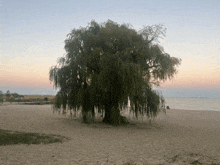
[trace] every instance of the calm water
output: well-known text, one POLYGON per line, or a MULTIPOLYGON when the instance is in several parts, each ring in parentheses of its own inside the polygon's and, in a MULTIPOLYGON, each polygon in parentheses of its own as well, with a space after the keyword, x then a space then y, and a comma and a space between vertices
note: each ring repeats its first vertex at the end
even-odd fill
POLYGON ((220 99, 212 98, 178 98, 166 97, 165 99, 166 103, 166 107, 167 105, 171 108, 169 109, 176 109, 193 110, 205 110, 216 111, 220 111, 220 99))

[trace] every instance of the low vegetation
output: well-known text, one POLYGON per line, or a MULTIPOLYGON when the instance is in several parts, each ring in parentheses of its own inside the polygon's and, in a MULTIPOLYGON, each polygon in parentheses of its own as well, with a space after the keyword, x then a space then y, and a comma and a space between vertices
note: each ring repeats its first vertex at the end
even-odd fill
POLYGON ((55 96, 53 95, 20 95, 16 93, 10 93, 9 89, 6 93, 3 93, 0 89, 0 101, 3 102, 3 100, 6 100, 10 102, 24 102, 39 101, 50 102, 54 100, 55 96))
POLYGON ((36 99, 48 101, 53 100, 55 96, 53 95, 24 95, 24 99, 36 99))
POLYGON ((62 142, 65 138, 65 137, 58 135, 45 134, 33 133, 29 133, 13 131, 6 130, 0 129, 0 146, 3 145, 23 144, 47 144, 51 143, 62 142))

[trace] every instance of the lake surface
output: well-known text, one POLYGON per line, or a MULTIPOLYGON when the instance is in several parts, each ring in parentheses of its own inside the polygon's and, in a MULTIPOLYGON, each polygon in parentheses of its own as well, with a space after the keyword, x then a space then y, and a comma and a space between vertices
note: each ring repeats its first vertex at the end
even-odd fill
POLYGON ((176 109, 193 110, 201 110, 216 111, 220 111, 220 98, 183 98, 165 97, 166 105, 170 107, 170 109, 176 109))

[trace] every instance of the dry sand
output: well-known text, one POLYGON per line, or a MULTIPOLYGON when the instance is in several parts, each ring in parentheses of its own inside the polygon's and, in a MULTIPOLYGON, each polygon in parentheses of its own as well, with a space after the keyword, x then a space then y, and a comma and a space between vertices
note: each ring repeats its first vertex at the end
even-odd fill
POLYGON ((68 165, 73 164, 78 164, 82 165, 91 164, 97 165, 116 164, 120 165, 128 163, 133 164, 188 164, 192 163, 213 164, 220 164, 220 112, 214 111, 199 111, 177 110, 172 109, 167 111, 166 115, 162 114, 157 117, 151 124, 144 122, 117 127, 110 126, 98 123, 87 125, 82 123, 78 120, 52 113, 50 105, 8 105, 6 106, 0 106, 0 128, 9 130, 18 131, 43 133, 63 135, 71 139, 60 143, 33 145, 19 144, 21 145, 0 146, 0 164, 6 164, 18 165, 29 164, 46 164, 57 165, 64 164, 68 165))

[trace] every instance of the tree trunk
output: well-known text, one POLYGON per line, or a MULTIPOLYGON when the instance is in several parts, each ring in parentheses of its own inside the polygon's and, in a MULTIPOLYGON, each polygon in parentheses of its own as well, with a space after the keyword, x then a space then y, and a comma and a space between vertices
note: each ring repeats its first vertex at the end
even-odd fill
POLYGON ((85 123, 89 122, 87 120, 87 115, 89 107, 90 102, 89 104, 89 98, 87 86, 86 80, 84 80, 83 90, 83 94, 82 99, 83 99, 82 102, 82 115, 83 119, 82 117, 84 123, 85 123))
POLYGON ((87 123, 87 113, 88 109, 86 108, 88 108, 87 103, 88 105, 87 98, 84 90, 83 100, 82 109, 82 118, 84 123, 87 123))
POLYGON ((135 102, 135 116, 137 120, 138 118, 138 104, 136 100, 135 102))
POLYGON ((70 109, 70 114, 72 120, 72 109, 70 109))
POLYGON ((121 119, 120 121, 121 117, 120 119, 121 115, 120 117, 120 112, 119 108, 114 106, 114 107, 111 108, 111 120, 113 125, 117 125, 116 126, 121 124, 121 119))
POLYGON ((110 109, 112 108, 107 105, 105 105, 105 115, 103 119, 103 122, 106 123, 111 124, 111 114, 110 109))
POLYGON ((92 106, 92 119, 93 123, 95 119, 95 108, 96 107, 92 106))
POLYGON ((104 123, 115 125, 118 126, 116 125, 120 125, 121 122, 120 121, 121 118, 120 113, 118 106, 113 106, 111 103, 110 105, 106 105, 105 108, 105 116, 103 120, 104 123))
POLYGON ((64 93, 62 97, 62 101, 63 113, 61 114, 66 115, 67 112, 66 111, 67 99, 67 95, 64 93))
POLYGON ((87 123, 87 114, 83 109, 82 113, 83 119, 83 123, 87 123))

